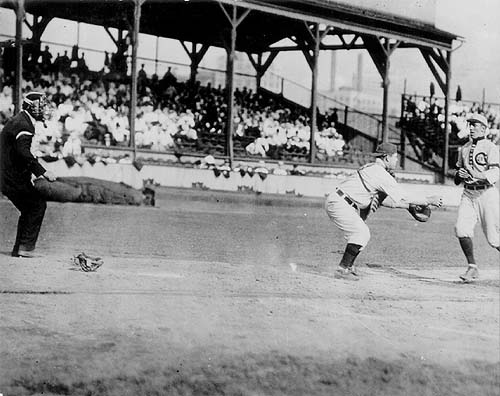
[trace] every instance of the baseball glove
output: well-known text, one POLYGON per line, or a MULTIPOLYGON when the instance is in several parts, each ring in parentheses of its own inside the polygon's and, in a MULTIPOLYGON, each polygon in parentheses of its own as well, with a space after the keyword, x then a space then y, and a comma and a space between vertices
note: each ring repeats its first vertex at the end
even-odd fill
POLYGON ((410 204, 408 210, 414 219, 420 222, 427 222, 429 219, 431 215, 431 210, 430 206, 424 205, 418 205, 410 204))
POLYGON ((102 258, 98 257, 93 257, 89 256, 82 252, 82 253, 79 254, 73 257, 73 261, 75 265, 80 266, 81 270, 85 272, 92 272, 96 271, 99 267, 103 265, 103 261, 102 258))

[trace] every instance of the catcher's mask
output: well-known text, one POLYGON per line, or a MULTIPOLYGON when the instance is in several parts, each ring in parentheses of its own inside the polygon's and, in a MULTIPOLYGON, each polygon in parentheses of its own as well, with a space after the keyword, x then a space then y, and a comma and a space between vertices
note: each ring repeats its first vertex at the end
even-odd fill
POLYGON ((49 115, 49 107, 47 99, 44 93, 38 92, 31 92, 25 95, 22 105, 22 109, 26 111, 37 121, 44 121, 49 115))

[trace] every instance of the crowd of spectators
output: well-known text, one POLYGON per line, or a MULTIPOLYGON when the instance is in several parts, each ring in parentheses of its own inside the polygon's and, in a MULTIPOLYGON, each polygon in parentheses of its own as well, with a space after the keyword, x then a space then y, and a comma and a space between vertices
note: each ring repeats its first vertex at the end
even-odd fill
MULTIPOLYGON (((29 48, 24 52, 23 93, 34 90, 46 92, 53 107, 52 116, 44 123, 36 126, 38 131, 34 151, 43 156, 81 157, 84 143, 92 143, 104 146, 130 146, 129 109, 130 95, 126 59, 120 51, 114 54, 105 53, 103 70, 91 73, 86 65, 85 54, 74 45, 69 56, 67 50, 54 56, 50 52, 49 47, 45 45, 44 50, 29 48)), ((226 90, 220 86, 202 85, 198 82, 178 81, 170 67, 161 79, 156 74, 148 78, 143 64, 138 73, 138 103, 135 124, 135 143, 137 147, 156 151, 193 152, 208 154, 223 154, 225 150, 226 128, 228 111, 226 90)), ((234 125, 234 150, 236 155, 266 159, 298 161, 309 156, 311 134, 309 110, 280 98, 245 88, 235 90, 234 125)), ((438 165, 435 158, 442 145, 444 125, 444 101, 433 96, 428 97, 406 96, 402 122, 415 125, 414 136, 409 136, 421 149, 424 160, 438 165)), ((469 113, 477 112, 485 115, 490 124, 488 137, 495 142, 499 141, 500 107, 457 101, 450 104, 449 145, 462 145, 468 136, 466 118, 469 113)), ((328 160, 342 158, 350 149, 337 129, 338 115, 333 110, 324 115, 318 114, 318 131, 315 135, 317 159, 328 160)), ((14 74, 12 47, 4 49, 4 73, 0 86, 0 129, 13 110, 13 91, 14 74)))
MULTIPOLYGON (((445 112, 444 105, 444 100, 433 96, 421 97, 406 95, 403 101, 403 112, 400 126, 405 129, 407 138, 421 161, 433 167, 441 168, 444 149, 445 112)), ((449 103, 449 125, 447 129, 450 149, 448 159, 448 165, 452 170, 455 166, 459 147, 467 142, 469 135, 469 130, 466 119, 471 113, 479 113, 484 115, 489 123, 487 138, 498 144, 500 135, 500 105, 484 104, 456 100, 449 103)))
MULTIPOLYGON (((495 142, 499 141, 500 119, 500 104, 496 105, 488 104, 483 105, 475 102, 465 102, 461 101, 450 101, 449 107, 450 125, 448 132, 450 135, 450 143, 461 144, 459 143, 468 137, 469 133, 466 120, 468 115, 474 113, 483 114, 487 119, 489 123, 489 127, 488 138, 495 142)), ((433 97, 425 97, 407 96, 405 101, 403 117, 407 120, 414 119, 424 120, 434 125, 441 130, 444 130, 445 113, 444 104, 444 100, 433 97)))
MULTIPOLYGON (((129 84, 119 79, 106 78, 117 70, 116 60, 106 54, 103 70, 99 73, 91 73, 86 66, 83 53, 79 54, 77 48, 73 48, 72 56, 58 54, 53 62, 48 46, 36 57, 28 57, 23 80, 23 93, 33 90, 46 92, 53 107, 52 116, 43 124, 37 125, 37 153, 45 155, 81 155, 82 143, 93 143, 108 146, 128 146, 130 141, 129 114, 129 84)), ((135 124, 135 142, 137 147, 159 151, 182 151, 187 148, 208 154, 217 154, 217 149, 224 151, 228 110, 226 89, 221 87, 201 86, 199 82, 179 82, 170 68, 161 79, 154 75, 149 79, 142 64, 138 74, 138 103, 135 124)), ((234 131, 235 151, 241 150, 238 154, 262 158, 283 159, 307 157, 311 133, 308 111, 296 105, 288 104, 269 96, 244 88, 235 90, 234 131)), ((345 142, 335 128, 335 118, 318 115, 319 132, 315 136, 318 155, 325 159, 342 155, 345 142)), ((4 85, 0 95, 0 126, 13 113, 12 92, 13 74, 9 73, 4 80, 4 85)))
MULTIPOLYGON (((50 51, 49 46, 45 46, 43 51, 32 43, 28 43, 23 46, 23 78, 30 81, 38 80, 47 76, 55 76, 59 74, 64 77, 68 77, 75 74, 83 77, 89 73, 89 69, 86 63, 84 52, 79 51, 78 46, 73 46, 69 55, 67 49, 61 54, 59 51, 55 57, 50 51)), ((6 85, 12 85, 14 81, 16 56, 16 52, 15 47, 7 46, 4 50, 2 55, 3 81, 6 85)))
MULTIPOLYGON (((39 156, 66 157, 78 157, 83 155, 82 146, 86 143, 108 146, 130 146, 129 110, 130 95, 128 79, 118 77, 126 71, 126 64, 118 54, 105 54, 104 67, 100 72, 91 72, 86 65, 84 53, 73 47, 70 55, 57 53, 55 60, 46 45, 43 51, 26 51, 22 88, 24 93, 34 90, 46 92, 53 107, 50 119, 38 124, 34 150, 39 156)), ((161 79, 156 75, 148 77, 143 64, 138 73, 138 103, 135 124, 135 143, 137 147, 162 152, 195 152, 207 154, 224 154, 228 110, 226 89, 189 81, 178 81, 170 67, 161 79)), ((297 161, 308 157, 311 135, 309 110, 280 98, 244 88, 235 90, 234 125, 234 150, 236 155, 264 159, 287 160, 297 161)), ((444 125, 444 101, 433 97, 406 96, 402 122, 417 121, 418 132, 412 137, 421 148, 425 161, 439 165, 434 158, 442 145, 444 125)), ((484 114, 490 123, 489 138, 498 143, 500 124, 500 107, 458 101, 450 103, 450 145, 461 145, 469 135, 466 120, 468 113, 476 112, 484 114)), ((315 135, 316 155, 321 161, 343 158, 349 147, 336 129, 338 117, 334 109, 324 115, 318 114, 318 131, 315 135)), ((0 92, 0 129, 13 110, 13 73, 8 56, 0 92)))

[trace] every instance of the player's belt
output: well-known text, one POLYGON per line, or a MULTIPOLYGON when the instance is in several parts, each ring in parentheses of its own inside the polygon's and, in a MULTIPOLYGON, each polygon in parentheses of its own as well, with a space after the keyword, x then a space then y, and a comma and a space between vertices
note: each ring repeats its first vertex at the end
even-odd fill
POLYGON ((336 189, 336 193, 341 197, 351 206, 356 210, 358 210, 358 207, 356 203, 347 195, 341 190, 340 189, 336 189))
POLYGON ((489 188, 493 186, 491 185, 470 185, 466 184, 464 185, 465 189, 472 190, 484 190, 489 188))

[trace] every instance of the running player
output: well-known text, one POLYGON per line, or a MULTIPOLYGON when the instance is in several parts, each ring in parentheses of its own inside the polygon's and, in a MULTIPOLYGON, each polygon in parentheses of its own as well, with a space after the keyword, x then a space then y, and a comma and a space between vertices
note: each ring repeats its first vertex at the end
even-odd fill
POLYGON ((500 250, 499 225, 499 191, 495 184, 499 179, 499 148, 492 142, 485 138, 488 125, 487 119, 482 114, 473 114, 467 120, 470 132, 470 140, 460 150, 456 167, 455 183, 458 185, 463 183, 464 188, 458 212, 455 232, 468 263, 467 271, 460 277, 464 283, 469 283, 480 276, 473 252, 473 241, 474 229, 479 219, 489 244, 495 249, 500 250))

